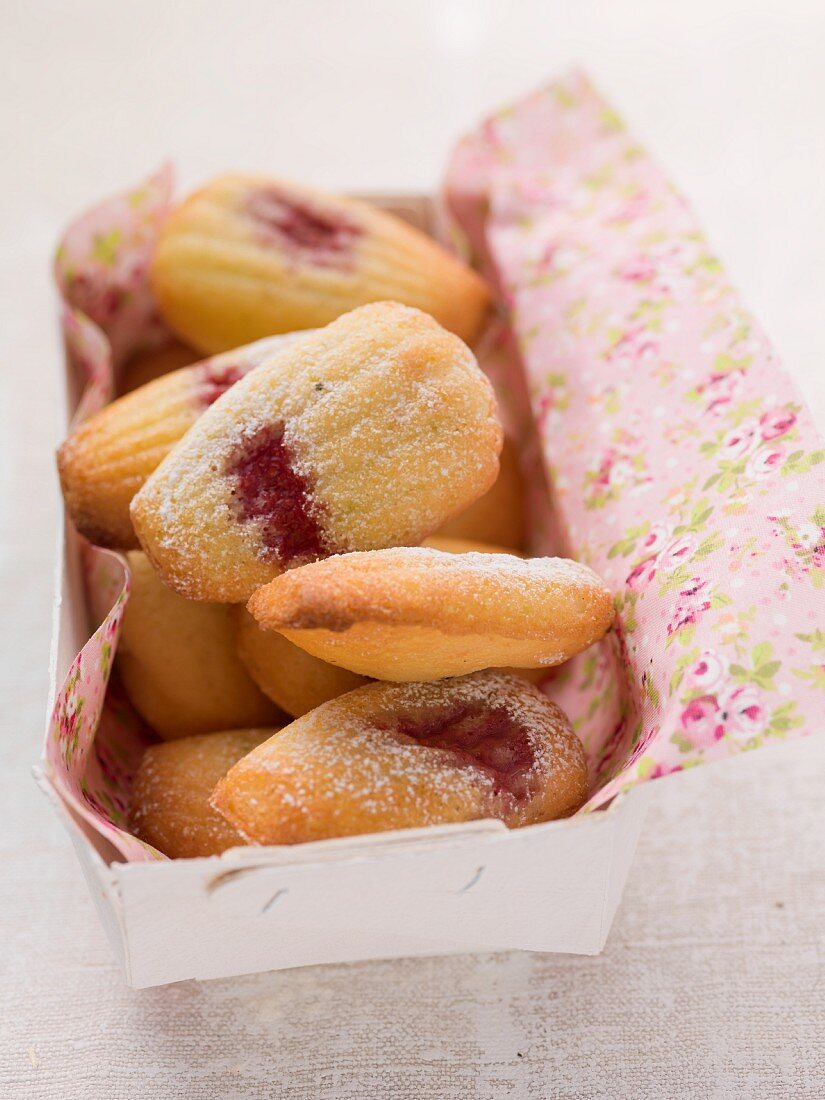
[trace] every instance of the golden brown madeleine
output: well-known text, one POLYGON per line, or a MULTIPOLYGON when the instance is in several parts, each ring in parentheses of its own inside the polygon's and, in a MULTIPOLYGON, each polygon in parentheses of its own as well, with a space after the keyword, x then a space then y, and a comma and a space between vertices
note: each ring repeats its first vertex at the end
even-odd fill
POLYGON ((505 437, 500 457, 500 467, 499 476, 488 491, 461 513, 446 522, 436 534, 443 536, 487 543, 518 551, 523 548, 525 538, 524 485, 515 445, 505 437))
POLYGON ((132 520, 143 547, 166 583, 190 598, 240 603, 283 570, 335 553, 418 542, 484 492, 496 478, 502 437, 493 391, 467 346, 425 314, 394 303, 379 303, 357 309, 284 351, 233 386, 198 421, 155 471, 131 503, 132 520))
POLYGON ((438 679, 495 666, 548 667, 560 664, 604 636, 613 618, 612 594, 592 570, 572 560, 553 558, 522 559, 512 554, 465 553, 452 554, 425 547, 399 547, 369 552, 343 554, 287 572, 253 594, 247 606, 264 629, 276 630, 314 656, 376 679, 404 681, 438 679))
POLYGON ((249 674, 261 690, 287 714, 297 718, 329 700, 363 685, 368 682, 366 678, 312 656, 276 632, 263 630, 243 606, 237 605, 232 608, 235 620, 237 652, 249 674))
POLYGON ((124 686, 137 712, 164 740, 217 730, 277 724, 284 717, 277 707, 260 692, 237 655, 231 609, 225 605, 187 601, 164 586, 142 552, 127 554, 132 575, 132 591, 125 611, 116 662, 124 686))
POLYGON ((201 415, 227 389, 266 358, 270 358, 297 338, 292 334, 267 339, 175 371, 153 381, 111 403, 77 427, 59 449, 57 458, 63 494, 68 512, 79 532, 95 544, 117 549, 137 548, 138 543, 128 510, 133 497, 156 467, 201 415))
POLYGON ((288 844, 386 830, 498 818, 511 828, 550 820, 576 812, 587 796, 584 750, 562 711, 535 688, 517 677, 498 672, 485 672, 466 677, 430 683, 379 683, 367 685, 320 706, 283 729, 239 761, 217 785, 211 804, 249 841, 261 844, 288 844))
MULTIPOLYGON (((520 552, 507 547, 488 544, 480 541, 446 536, 438 534, 423 541, 422 546, 453 554, 476 553, 499 554, 514 554, 521 558, 525 557, 520 552)), ((539 684, 546 678, 548 671, 547 667, 527 668, 503 667, 500 671, 514 674, 522 677, 535 684, 539 684)), ((266 636, 280 636, 271 631, 263 631, 266 636)))
POLYGON ((142 758, 133 786, 130 813, 130 826, 134 834, 171 858, 191 858, 217 855, 229 848, 245 845, 246 841, 210 806, 209 800, 216 784, 236 762, 273 734, 274 729, 268 728, 211 733, 150 746, 142 758))
POLYGON ((118 380, 118 391, 121 395, 139 388, 149 382, 196 362, 202 358, 200 353, 175 339, 159 348, 136 354, 125 363, 118 380))
MULTIPOLYGON (((236 642, 239 656, 253 679, 263 692, 288 714, 299 717, 325 702, 365 684, 366 678, 313 656, 289 641, 277 631, 264 630, 244 607, 238 605, 233 608, 236 628, 236 642)), ((453 553, 507 553, 506 549, 465 540, 432 536, 423 545, 453 553)), ((538 680, 544 676, 546 670, 512 670, 532 680, 538 680)))
POLYGON ((151 269, 152 287, 165 321, 186 341, 206 352, 217 352, 272 334, 323 326, 362 304, 391 299, 423 310, 468 342, 479 333, 490 302, 489 288, 477 274, 427 236, 394 216, 356 200, 334 196, 289 182, 252 175, 228 174, 211 181, 175 208, 163 226, 151 269))
MULTIPOLYGON (((275 630, 264 630, 246 609, 237 604, 234 609, 238 652, 247 670, 263 692, 288 714, 297 718, 322 703, 363 685, 369 679, 315 657, 291 642, 275 630)), ((507 548, 459 538, 432 536, 421 545, 454 554, 469 553, 511 553, 507 548)), ((547 669, 513 669, 500 670, 514 673, 538 684, 547 674, 547 669)))

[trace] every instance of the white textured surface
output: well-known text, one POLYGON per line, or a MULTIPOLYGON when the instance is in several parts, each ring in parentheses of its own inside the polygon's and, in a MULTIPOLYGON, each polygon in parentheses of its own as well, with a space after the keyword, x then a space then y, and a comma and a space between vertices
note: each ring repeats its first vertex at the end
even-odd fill
POLYGON ((825 424, 825 220, 822 209, 825 12, 819 2, 561 3, 439 1, 383 5, 346 2, 112 3, 9 0, 2 7, 0 129, 7 162, 0 181, 0 324, 4 397, 0 407, 1 551, 0 611, 9 643, 2 666, 3 887, 0 896, 3 1022, 0 1028, 0 1091, 6 1096, 60 1098, 118 1096, 356 1098, 549 1097, 820 1097, 825 1093, 823 933, 825 922, 825 738, 661 783, 606 953, 594 959, 504 955, 338 966, 132 993, 121 985, 66 837, 27 773, 39 746, 45 701, 56 490, 50 451, 59 431, 49 255, 60 226, 75 210, 175 154, 186 182, 226 166, 261 168, 353 189, 427 188, 435 182, 450 139, 484 111, 575 62, 582 62, 690 196, 747 300, 767 326, 825 424))

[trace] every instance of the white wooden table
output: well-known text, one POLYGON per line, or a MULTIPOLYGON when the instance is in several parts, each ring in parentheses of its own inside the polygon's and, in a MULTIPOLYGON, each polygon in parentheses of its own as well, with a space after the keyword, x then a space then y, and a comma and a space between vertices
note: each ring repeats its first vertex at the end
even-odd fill
POLYGON ((823 934, 825 919, 825 738, 661 782, 608 949, 599 959, 502 955, 339 966, 135 992, 126 990, 115 970, 67 840, 29 776, 44 720, 57 497, 51 451, 58 437, 56 336, 48 259, 61 225, 84 204, 136 180, 169 154, 177 159, 185 185, 224 167, 261 168, 334 186, 365 190, 433 187, 451 140, 483 112, 574 63, 583 63, 691 198, 746 298, 773 336, 825 425, 825 218, 821 199, 825 165, 825 7, 791 0, 752 5, 716 0, 686 4, 439 0, 398 3, 238 0, 234 3, 6 0, 0 13, 0 128, 5 154, 0 186, 0 331, 4 396, 0 403, 2 619, 7 643, 2 664, 2 821, 0 1094, 17 1097, 297 1097, 304 1098, 601 1097, 822 1097, 825 1093, 823 934))

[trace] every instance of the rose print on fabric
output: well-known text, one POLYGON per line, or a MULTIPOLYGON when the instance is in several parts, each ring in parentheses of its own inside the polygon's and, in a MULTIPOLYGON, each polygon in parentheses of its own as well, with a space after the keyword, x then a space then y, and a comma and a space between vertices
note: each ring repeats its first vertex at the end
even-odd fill
POLYGON ((128 834, 128 795, 135 770, 147 741, 147 732, 117 685, 110 680, 122 614, 128 596, 130 584, 127 572, 121 567, 121 590, 107 615, 72 664, 55 701, 45 751, 47 770, 60 795, 83 817, 102 833, 128 860, 165 859, 150 846, 128 834))
POLYGON ((728 407, 735 401, 741 392, 744 375, 743 369, 734 369, 726 372, 714 372, 693 391, 697 399, 702 402, 705 413, 721 416, 726 412, 728 407))
POLYGON ((625 493, 639 493, 652 483, 652 475, 647 471, 642 454, 638 453, 634 439, 622 433, 617 438, 615 444, 604 450, 599 457, 596 467, 587 473, 585 480, 585 507, 596 510, 603 507, 609 502, 617 499, 625 493))
POLYGON ((804 664, 792 669, 793 675, 814 689, 825 692, 825 631, 818 629, 808 633, 801 633, 796 635, 797 639, 809 648, 806 652, 807 659, 804 664))
POLYGON ((667 624, 667 634, 670 638, 678 631, 686 627, 695 625, 703 615, 710 609, 713 590, 709 581, 695 577, 679 592, 673 612, 667 624))
MULTIPOLYGON (((90 617, 96 629, 72 664, 55 700, 45 750, 46 773, 60 796, 129 860, 155 860, 167 858, 128 833, 128 800, 133 774, 151 735, 131 707, 112 674, 123 611, 131 586, 124 558, 92 546, 68 532, 81 562, 90 617)), ((83 390, 74 419, 76 424, 100 409, 114 394, 114 370, 133 352, 161 344, 169 336, 157 315, 147 281, 148 263, 171 193, 171 173, 166 169, 141 186, 90 211, 70 227, 59 248, 55 263, 56 278, 63 297, 62 325, 69 364, 83 390)))
POLYGON ((643 325, 636 325, 619 334, 605 353, 606 360, 613 367, 621 370, 634 368, 646 362, 652 362, 658 357, 659 345, 655 339, 643 325))
POLYGON ((142 184, 93 208, 71 225, 59 245, 55 259, 55 276, 65 304, 98 327, 109 342, 113 363, 117 365, 134 352, 158 346, 169 340, 169 332, 159 316, 148 284, 148 268, 161 223, 169 207, 173 184, 171 168, 166 166, 142 184))
POLYGON ((587 741, 596 788, 590 810, 638 782, 819 728, 825 621, 825 451, 808 413, 763 332, 742 304, 687 206, 583 76, 577 73, 509 109, 503 126, 495 120, 459 144, 448 175, 447 203, 476 248, 490 258, 489 270, 504 292, 528 381, 548 469, 556 480, 559 526, 567 531, 571 551, 605 576, 616 592, 618 722, 604 724, 602 745, 587 741), (549 282, 536 278, 536 257, 567 257, 549 282), (565 395, 562 414, 552 412, 559 394, 565 395))
POLYGON ((807 579, 817 590, 825 588, 825 504, 815 510, 809 517, 801 522, 795 521, 791 515, 785 513, 768 517, 773 526, 774 536, 783 541, 789 552, 782 557, 781 567, 791 577, 807 579))
POLYGON ((795 701, 788 700, 769 706, 771 696, 777 694, 777 683, 784 667, 770 643, 761 643, 749 649, 744 634, 739 639, 745 644, 734 647, 741 656, 732 662, 718 652, 711 650, 689 655, 672 682, 680 688, 679 697, 682 707, 679 724, 671 739, 681 753, 690 754, 697 748, 706 748, 715 741, 727 739, 741 748, 753 748, 761 744, 765 736, 782 737, 802 724, 795 701))
POLYGON ((806 472, 825 461, 825 453, 819 447, 808 451, 795 446, 799 433, 796 426, 800 405, 791 403, 768 409, 757 416, 748 415, 753 409, 754 401, 733 402, 726 417, 736 424, 729 430, 716 432, 714 438, 702 444, 703 454, 716 460, 716 470, 705 482, 703 488, 725 493, 733 497, 746 498, 758 482, 778 474, 786 477, 806 472))

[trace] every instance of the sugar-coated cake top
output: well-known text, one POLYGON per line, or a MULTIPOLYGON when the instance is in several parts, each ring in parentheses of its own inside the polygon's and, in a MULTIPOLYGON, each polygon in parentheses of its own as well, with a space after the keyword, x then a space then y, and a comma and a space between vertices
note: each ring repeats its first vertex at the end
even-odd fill
POLYGON ((495 479, 502 439, 493 391, 466 345, 420 311, 387 301, 360 307, 324 328, 282 348, 220 395, 151 476, 132 502, 132 518, 141 541, 169 584, 197 598, 241 599, 280 570, 325 554, 419 541, 448 517, 486 491, 495 479), (305 531, 295 547, 287 529, 298 518, 305 531))
POLYGON ((325 629, 340 632, 359 622, 431 626, 447 633, 492 633, 513 638, 542 637, 549 627, 556 628, 568 618, 607 625, 612 617, 612 596, 602 581, 589 567, 570 559, 546 557, 525 559, 509 554, 471 552, 455 554, 429 547, 398 547, 338 555, 283 575, 254 594, 248 607, 263 626, 275 629, 325 629))
POLYGON ((514 674, 486 670, 466 677, 425 683, 371 683, 313 710, 245 757, 235 770, 238 776, 247 768, 269 772, 279 800, 299 813, 310 815, 316 798, 342 801, 378 817, 392 813, 398 802, 416 801, 424 823, 438 819, 444 802, 469 789, 481 797, 480 813, 502 817, 519 811, 555 774, 584 768, 582 747, 561 710, 533 686, 514 674), (323 776, 324 792, 318 790, 318 775, 323 776))

